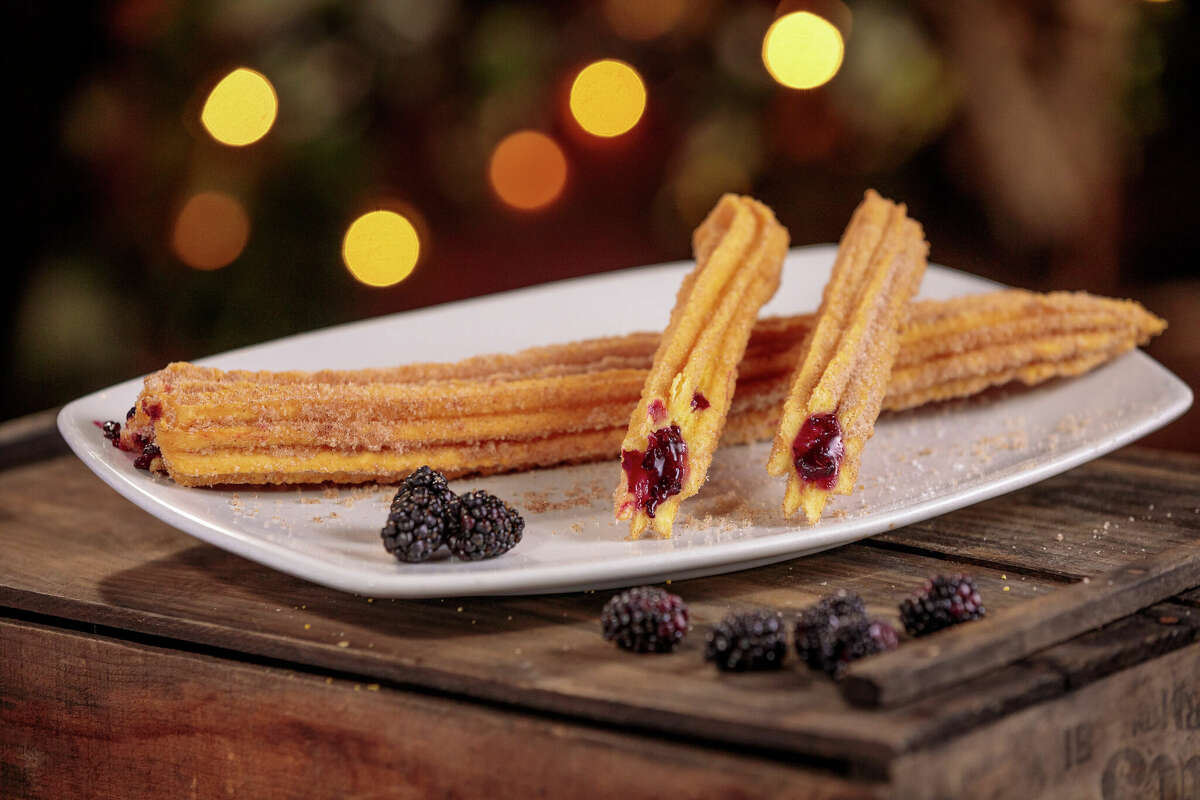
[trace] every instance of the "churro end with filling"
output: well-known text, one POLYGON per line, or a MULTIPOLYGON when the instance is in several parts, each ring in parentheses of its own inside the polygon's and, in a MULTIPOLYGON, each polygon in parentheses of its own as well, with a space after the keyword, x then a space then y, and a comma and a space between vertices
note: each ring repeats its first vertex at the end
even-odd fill
POLYGON ((863 447, 871 435, 888 390, 889 379, 912 298, 923 276, 928 248, 920 225, 906 216, 905 206, 888 201, 870 190, 855 211, 839 245, 834 267, 800 360, 793 375, 768 464, 769 474, 788 476, 782 509, 787 517, 802 509, 810 525, 819 519, 830 494, 848 494, 853 490, 863 447))
POLYGON ((776 292, 789 235, 768 207, 750 198, 726 194, 693 234, 696 266, 683 280, 669 324, 661 338, 621 448, 621 477, 613 499, 617 519, 629 519, 631 535, 636 539, 652 527, 658 536, 669 537, 680 502, 696 493, 702 486, 730 408, 739 366, 760 307, 776 292))

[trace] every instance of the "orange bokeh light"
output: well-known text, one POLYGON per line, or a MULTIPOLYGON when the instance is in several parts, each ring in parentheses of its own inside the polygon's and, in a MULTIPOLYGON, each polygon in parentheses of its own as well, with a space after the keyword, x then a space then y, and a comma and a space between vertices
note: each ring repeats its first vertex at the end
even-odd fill
POLYGON ((226 266, 241 254, 249 238, 250 222, 244 207, 236 198, 222 192, 207 191, 191 196, 181 210, 176 219, 172 236, 172 248, 179 259, 189 266, 201 270, 214 270, 226 266))
POLYGON ((497 196, 507 205, 522 210, 534 210, 547 206, 559 197, 565 187, 567 176, 567 161, 562 149, 551 137, 537 131, 523 130, 509 135, 499 142, 492 153, 489 165, 489 181, 497 196))

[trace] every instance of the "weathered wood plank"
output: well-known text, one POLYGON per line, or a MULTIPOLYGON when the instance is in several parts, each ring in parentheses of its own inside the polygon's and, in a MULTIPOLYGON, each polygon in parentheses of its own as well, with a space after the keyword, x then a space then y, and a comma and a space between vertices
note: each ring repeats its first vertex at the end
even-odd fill
POLYGON ((1200 589, 1193 589, 1176 596, 1175 601, 1181 604, 1192 607, 1200 607, 1200 589))
MULTIPOLYGON (((8 471, 0 487, 0 544, 8 556, 0 565, 0 603, 19 608, 441 690, 645 730, 880 764, 937 734, 914 717, 874 714, 847 707, 830 681, 794 667, 771 675, 719 676, 699 659, 706 628, 730 609, 744 607, 798 609, 837 587, 862 592, 873 613, 895 618, 895 603, 931 572, 969 569, 977 578, 994 613, 1060 587, 1049 575, 964 565, 934 552, 932 556, 854 546, 762 569, 673 585, 692 605, 696 627, 682 651, 662 658, 639 658, 614 651, 597 636, 597 614, 608 594, 410 602, 370 601, 297 580, 196 542, 137 510, 105 487, 71 456, 8 471)), ((973 726, 1054 691, 1055 676, 1019 667, 995 693, 962 703, 948 718, 973 726)), ((962 530, 975 530, 968 508, 947 518, 963 516, 962 530)))
POLYGON ((957 737, 988 722, 1103 678, 1113 673, 1191 644, 1200 636, 1200 612, 1174 604, 1160 604, 1040 652, 1029 659, 961 683, 923 699, 897 708, 879 711, 881 719, 904 720, 910 737, 904 744, 905 752, 926 748, 957 737))
POLYGON ((1072 579, 1098 575, 1137 558, 1152 556, 1170 547, 1200 539, 1200 455, 1127 448, 1020 491, 947 515, 873 537, 872 544, 932 555, 938 554, 974 562, 1006 566, 1023 572, 1072 579))
POLYGON ((1043 649, 1129 615, 1145 607, 1200 584, 1200 543, 1191 543, 1172 548, 1151 559, 1124 566, 1088 582, 1073 585, 1024 604, 1021 608, 992 614, 969 625, 942 632, 889 653, 852 665, 843 687, 847 698, 860 706, 898 705, 1021 659, 1043 649))
POLYGON ((1029 663, 1054 670, 1063 676, 1069 688, 1085 685, 1109 674, 1187 645, 1200 638, 1200 610, 1172 603, 1155 605, 1039 653, 1030 659, 1029 663))
POLYGON ((941 745, 912 753, 896 761, 891 771, 893 796, 916 800, 956 800, 960 798, 1053 798, 1059 800, 1171 799, 1200 797, 1200 672, 1200 643, 1191 645, 1117 673, 1084 687, 944 741, 941 745))
MULTIPOLYGON (((752 607, 799 609, 838 587, 861 593, 874 613, 896 618, 895 602, 931 572, 963 567, 930 558, 853 546, 758 570, 674 584, 691 605, 695 628, 679 652, 662 657, 638 657, 618 651, 599 637, 598 615, 609 593, 435 601, 371 601, 301 581, 192 540, 153 519, 112 493, 71 457, 9 472, 0 495, 0 545, 8 556, 0 564, 0 604, 274 658, 643 729, 878 764, 890 758, 907 735, 898 727, 874 725, 844 703, 831 681, 795 667, 773 674, 721 676, 701 658, 706 629, 732 609, 752 607), (87 535, 80 535, 80 519, 89 520, 87 535)), ((993 609, 1012 607, 1056 588, 1054 583, 981 569, 974 572, 993 609)))
POLYGON ((555 796, 610 798, 796 797, 865 800, 882 795, 881 786, 756 757, 538 718, 512 710, 502 714, 455 700, 411 694, 388 686, 297 673, 0 619, 0 796, 5 798, 116 797, 457 797, 520 798, 555 796))

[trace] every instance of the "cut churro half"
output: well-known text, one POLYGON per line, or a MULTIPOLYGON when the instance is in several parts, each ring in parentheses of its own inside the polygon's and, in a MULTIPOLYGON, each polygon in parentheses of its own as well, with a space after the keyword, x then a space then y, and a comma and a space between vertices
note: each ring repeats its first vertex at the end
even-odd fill
MULTIPOLYGON (((345 371, 291 372, 228 371, 176 363, 148 377, 130 419, 122 423, 121 446, 140 453, 150 444, 161 454, 144 462, 186 485, 397 481, 425 463, 449 475, 482 474, 616 458, 660 336, 646 332, 529 349, 516 354, 474 357, 460 362, 345 371), (489 396, 487 411, 478 411, 481 394, 489 396), (398 397, 409 403, 404 413, 395 404, 398 397), (430 412, 425 416, 408 413, 415 406, 430 412), (410 402, 421 395, 441 402, 410 402)), ((967 395, 1014 380, 1030 383, 1081 372, 1149 340, 1166 324, 1136 303, 1079 294, 1009 290, 953 299, 913 303, 883 407, 895 410, 967 395)), ((769 439, 775 432, 791 373, 813 321, 812 314, 762 320, 755 326, 740 366, 736 390, 721 441, 732 444, 769 439)))
POLYGON ((693 241, 697 265, 683 280, 668 326, 660 342, 621 447, 622 476, 614 497, 616 518, 630 520, 631 536, 638 537, 651 525, 660 536, 668 537, 680 502, 696 493, 704 482, 733 397, 738 369, 759 309, 776 291, 789 236, 769 208, 750 198, 725 194, 695 232, 693 241))
POLYGON ((924 273, 928 248, 920 225, 906 216, 904 206, 891 203, 869 190, 845 231, 816 319, 791 383, 768 464, 769 474, 788 477, 782 509, 787 517, 802 507, 809 523, 817 522, 831 493, 849 494, 853 488, 863 447, 872 434, 885 397, 902 326, 907 317, 909 303, 924 273))

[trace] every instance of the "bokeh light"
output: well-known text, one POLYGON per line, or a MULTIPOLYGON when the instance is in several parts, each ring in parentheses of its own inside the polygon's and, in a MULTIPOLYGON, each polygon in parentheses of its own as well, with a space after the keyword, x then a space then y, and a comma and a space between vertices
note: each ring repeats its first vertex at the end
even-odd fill
POLYGON ((639 73, 627 63, 612 59, 605 59, 588 64, 575 78, 570 91, 569 104, 572 115, 585 131, 599 137, 615 137, 627 132, 635 126, 644 113, 647 97, 645 85, 639 73))
POLYGON ((635 41, 646 41, 662 35, 673 29, 681 19, 686 6, 686 0, 604 0, 603 12, 606 19, 616 33, 624 38, 635 41))
POLYGON ((776 81, 785 87, 797 89, 811 89, 823 85, 834 77, 841 65, 844 52, 843 38, 839 30, 826 19, 806 11, 798 11, 781 16, 770 27, 763 39, 762 58, 767 70, 776 81))
POLYGON ((191 267, 201 270, 214 270, 228 265, 241 254, 249 238, 250 222, 244 207, 236 198, 218 191, 205 191, 194 195, 187 200, 176 219, 172 236, 172 247, 179 260, 191 267))
POLYGON ((244 67, 234 70, 223 78, 212 90, 205 101, 200 117, 203 127, 218 141, 229 146, 245 146, 258 141, 271 129, 278 111, 278 101, 275 90, 270 81, 260 73, 244 67))
POLYGON ((509 135, 499 142, 492 153, 488 171, 490 184, 497 195, 507 205, 522 210, 534 210, 552 203, 562 193, 567 177, 567 162, 562 150, 554 140, 542 133, 525 129, 509 135))
POLYGON ((420 254, 420 242, 416 229, 410 220, 401 214, 387 210, 376 210, 359 216, 349 227, 344 238, 342 252, 344 263, 355 279, 368 286, 386 287, 400 282, 412 273, 420 254))

